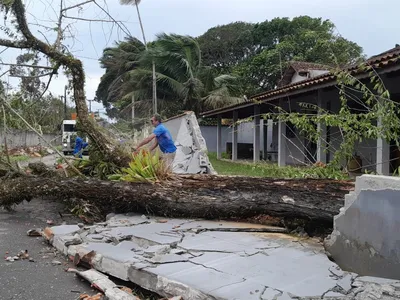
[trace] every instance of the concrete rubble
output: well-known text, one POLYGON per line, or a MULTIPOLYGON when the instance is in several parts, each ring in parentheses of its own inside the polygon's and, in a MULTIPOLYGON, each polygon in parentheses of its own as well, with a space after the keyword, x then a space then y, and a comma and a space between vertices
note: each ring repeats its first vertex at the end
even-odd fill
POLYGON ((304 239, 285 234, 285 229, 258 225, 219 221, 150 218, 140 215, 128 214, 126 215, 108 215, 106 222, 88 226, 64 225, 47 228, 43 233, 50 243, 76 263, 86 264, 100 272, 134 283, 163 297, 181 296, 184 300, 216 299, 271 300, 298 299, 356 299, 398 299, 400 295, 400 281, 369 277, 361 277, 356 274, 342 271, 337 265, 329 260, 320 242, 313 239, 304 239))
POLYGON ((99 290, 110 300, 141 300, 132 294, 125 291, 120 288, 112 281, 108 277, 101 273, 93 269, 85 271, 79 271, 75 269, 69 269, 66 271, 74 273, 87 280, 91 283, 91 285, 95 287, 99 290))
POLYGON ((398 231, 400 224, 400 178, 384 176, 364 175, 356 179, 355 190, 345 197, 345 206, 341 209, 340 214, 334 217, 334 232, 325 240, 325 247, 334 260, 344 269, 365 275, 400 279, 400 244, 398 236, 398 231))

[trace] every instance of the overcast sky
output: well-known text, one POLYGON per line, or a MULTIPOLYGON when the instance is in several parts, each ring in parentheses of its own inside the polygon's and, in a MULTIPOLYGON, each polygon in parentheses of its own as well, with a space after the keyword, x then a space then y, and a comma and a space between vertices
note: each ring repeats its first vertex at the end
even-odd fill
MULTIPOLYGON (((148 40, 153 40, 156 34, 162 32, 199 36, 213 26, 226 24, 237 21, 260 22, 277 17, 292 17, 304 15, 329 19, 336 25, 337 33, 363 47, 365 53, 369 56, 388 50, 400 41, 399 35, 398 14, 400 10, 400 0, 391 0, 371 1, 369 5, 366 0, 337 0, 333 1, 319 0, 302 1, 298 0, 204 0, 200 1, 190 0, 142 0, 139 7, 141 12, 145 30, 148 40)), ((104 70, 100 68, 98 61, 104 47, 111 46, 114 41, 123 39, 125 34, 111 23, 99 23, 79 21, 73 21, 74 43, 70 39, 66 43, 83 62, 86 73, 86 93, 88 99, 92 99, 104 70)), ((55 27, 60 0, 26 0, 28 18, 33 23, 55 27)), ((131 6, 121 6, 118 0, 97 0, 98 4, 106 9, 117 21, 123 21, 130 33, 134 36, 142 39, 135 8, 131 6)), ((105 15, 94 3, 85 5, 82 9, 70 10, 67 15, 93 19, 99 17, 106 19, 105 15)), ((54 95, 61 95, 66 81, 65 76, 59 76, 51 85, 50 89, 54 95)), ((36 25, 31 31, 40 38, 54 39, 54 33, 36 25)), ((16 52, 9 50, 0 55, 3 62, 12 62, 16 52)), ((67 0, 67 7, 84 1, 67 0)), ((92 104, 95 110, 103 107, 98 104, 92 104)))

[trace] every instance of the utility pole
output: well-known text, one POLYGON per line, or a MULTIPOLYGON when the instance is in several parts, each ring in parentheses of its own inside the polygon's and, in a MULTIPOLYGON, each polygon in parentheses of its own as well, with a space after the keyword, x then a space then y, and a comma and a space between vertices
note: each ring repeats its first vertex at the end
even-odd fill
MULTIPOLYGON (((139 7, 141 0, 120 0, 121 5, 132 5, 136 6, 136 9, 140 26, 143 38, 144 44, 146 51, 148 51, 148 47, 145 34, 140 12, 139 7)), ((152 74, 153 102, 153 114, 157 113, 157 80, 156 73, 155 62, 153 59, 152 64, 152 74)))
POLYGON ((131 102, 132 107, 131 112, 132 124, 134 124, 135 112, 134 104, 135 100, 135 98, 133 94, 132 96, 132 104, 131 102))
POLYGON ((68 86, 66 85, 65 84, 64 91, 64 119, 67 119, 67 90, 68 86))
POLYGON ((91 107, 91 102, 96 100, 94 99, 87 99, 88 102, 89 100, 89 113, 91 113, 92 112, 91 107))
POLYGON ((152 64, 153 82, 153 94, 154 110, 154 114, 157 114, 157 82, 155 66, 154 60, 152 64))
MULTIPOLYGON (((152 79, 153 99, 153 113, 156 114, 157 112, 157 83, 156 72, 155 63, 153 59, 152 64, 152 79)), ((136 0, 133 0, 136 7, 138 17, 140 26, 141 28, 143 39, 146 51, 148 51, 148 47, 147 42, 144 31, 143 24, 138 6, 139 6, 140 1, 136 0)))

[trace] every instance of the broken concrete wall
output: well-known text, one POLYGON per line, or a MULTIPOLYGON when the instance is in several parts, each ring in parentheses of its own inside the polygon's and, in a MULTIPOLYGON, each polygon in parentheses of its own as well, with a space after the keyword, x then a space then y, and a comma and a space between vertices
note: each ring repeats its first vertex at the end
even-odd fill
POLYGON ((202 135, 196 116, 193 112, 189 112, 176 119, 172 119, 165 122, 165 125, 173 130, 178 128, 175 140, 175 144, 177 148, 176 154, 173 166, 174 173, 203 174, 216 174, 207 156, 207 148, 205 140, 202 135))
MULTIPOLYGON (((202 134, 196 117, 194 112, 187 112, 183 114, 169 119, 164 122, 163 123, 169 130, 177 148, 175 159, 173 165, 173 172, 183 174, 216 174, 216 173, 208 159, 206 142, 202 134)), ((151 134, 153 129, 150 125, 143 127, 142 131, 135 134, 135 145, 147 136, 151 134)))
POLYGON ((326 239, 325 244, 326 249, 341 268, 350 271, 360 274, 388 278, 400 279, 400 240, 399 236, 400 222, 400 178, 384 176, 364 175, 356 179, 355 190, 345 197, 345 206, 334 219, 334 229, 332 234, 326 239))

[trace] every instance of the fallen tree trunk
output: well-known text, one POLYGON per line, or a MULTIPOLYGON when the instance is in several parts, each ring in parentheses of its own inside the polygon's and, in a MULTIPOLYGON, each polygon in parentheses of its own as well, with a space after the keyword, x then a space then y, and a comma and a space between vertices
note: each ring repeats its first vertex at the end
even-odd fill
POLYGON ((157 184, 102 181, 94 179, 86 180, 75 178, 47 178, 32 176, 0 180, 0 205, 5 207, 42 196, 53 196, 59 199, 83 199, 98 209, 103 216, 112 212, 119 213, 136 212, 169 217, 202 218, 212 219, 227 218, 248 218, 263 214, 280 217, 295 218, 331 223, 333 216, 337 214, 344 203, 344 197, 354 186, 352 182, 327 180, 283 180, 258 178, 201 175, 189 176, 178 176, 176 180, 157 184))

